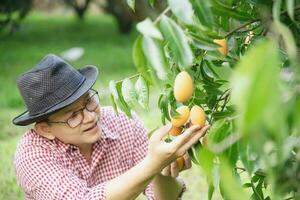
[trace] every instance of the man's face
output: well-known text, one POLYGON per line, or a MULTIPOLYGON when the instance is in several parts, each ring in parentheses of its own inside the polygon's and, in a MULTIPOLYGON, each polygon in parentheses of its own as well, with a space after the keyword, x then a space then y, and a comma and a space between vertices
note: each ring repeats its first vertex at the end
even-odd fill
MULTIPOLYGON (((72 144, 78 146, 95 143, 101 137, 102 131, 101 133, 100 117, 101 113, 100 112, 100 104, 94 111, 90 111, 87 109, 83 109, 91 99, 91 92, 88 92, 77 100, 77 101, 49 117, 51 133, 57 138, 63 142, 67 144, 72 144), (67 122, 71 118, 78 115, 82 116, 82 123, 75 127, 76 128, 72 128, 66 123, 51 123, 51 121, 56 122, 67 122)), ((97 94, 92 97, 98 98, 97 94)))

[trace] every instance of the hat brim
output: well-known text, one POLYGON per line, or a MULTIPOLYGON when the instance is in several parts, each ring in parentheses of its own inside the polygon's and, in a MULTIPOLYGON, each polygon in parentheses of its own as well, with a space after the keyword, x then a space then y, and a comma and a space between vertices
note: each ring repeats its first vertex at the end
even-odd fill
POLYGON ((28 111, 26 111, 13 119, 13 123, 16 125, 25 126, 35 122, 40 121, 47 118, 50 115, 59 110, 64 108, 69 105, 73 103, 77 100, 89 90, 95 83, 97 79, 98 75, 98 71, 97 67, 90 65, 89 65, 77 70, 85 77, 85 81, 82 84, 73 94, 63 101, 48 110, 47 111, 34 116, 30 115, 28 111))

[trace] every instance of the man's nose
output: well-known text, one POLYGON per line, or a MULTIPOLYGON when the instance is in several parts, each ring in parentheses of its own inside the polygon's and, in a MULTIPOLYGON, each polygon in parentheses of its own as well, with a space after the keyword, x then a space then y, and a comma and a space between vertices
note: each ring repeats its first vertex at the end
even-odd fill
POLYGON ((94 121, 95 113, 94 111, 89 111, 86 109, 83 110, 84 119, 84 123, 91 122, 89 121, 94 121))

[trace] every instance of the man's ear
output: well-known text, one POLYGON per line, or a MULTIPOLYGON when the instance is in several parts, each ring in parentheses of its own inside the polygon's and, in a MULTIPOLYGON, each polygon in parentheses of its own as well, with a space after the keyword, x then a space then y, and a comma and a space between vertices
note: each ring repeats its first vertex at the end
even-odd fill
POLYGON ((54 138, 56 137, 52 134, 49 124, 48 124, 45 122, 37 122, 39 123, 35 123, 34 127, 37 133, 42 136, 49 139, 50 140, 56 139, 54 138))

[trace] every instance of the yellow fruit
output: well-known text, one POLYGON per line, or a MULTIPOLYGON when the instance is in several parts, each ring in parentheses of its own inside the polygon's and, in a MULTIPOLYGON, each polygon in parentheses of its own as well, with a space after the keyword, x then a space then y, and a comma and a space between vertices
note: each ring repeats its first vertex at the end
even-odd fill
POLYGON ((191 77, 186 71, 182 71, 176 76, 174 84, 174 96, 177 101, 182 103, 187 101, 192 96, 193 92, 193 81, 191 77))
POLYGON ((200 106, 194 105, 191 110, 190 113, 190 119, 192 124, 195 125, 200 125, 202 127, 205 125, 206 119, 205 113, 203 109, 200 106))
POLYGON ((173 136, 177 136, 181 134, 183 129, 182 127, 175 127, 173 125, 169 132, 169 134, 173 136))
POLYGON ((214 39, 213 42, 221 46, 218 48, 218 50, 222 55, 227 56, 228 52, 228 45, 226 39, 214 39))
POLYGON ((176 160, 176 163, 179 170, 180 171, 184 168, 185 162, 183 156, 180 156, 182 157, 178 157, 176 160))
POLYGON ((182 106, 176 109, 176 111, 180 114, 176 116, 171 119, 171 122, 174 127, 180 127, 185 124, 188 120, 190 115, 190 111, 188 106, 182 106))

